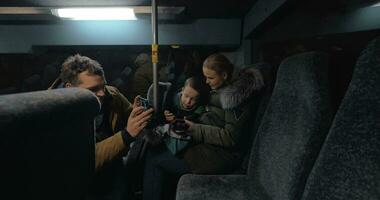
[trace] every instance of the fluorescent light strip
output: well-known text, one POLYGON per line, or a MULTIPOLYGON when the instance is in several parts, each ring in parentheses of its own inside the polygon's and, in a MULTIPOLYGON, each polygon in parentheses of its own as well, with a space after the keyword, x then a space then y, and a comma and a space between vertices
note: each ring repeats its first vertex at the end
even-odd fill
POLYGON ((376 3, 371 6, 372 7, 376 7, 380 6, 380 2, 378 3, 376 3))
POLYGON ((55 15, 61 18, 75 20, 137 20, 133 9, 131 8, 120 8, 114 7, 116 8, 107 7, 109 8, 63 8, 53 9, 52 12, 55 15))

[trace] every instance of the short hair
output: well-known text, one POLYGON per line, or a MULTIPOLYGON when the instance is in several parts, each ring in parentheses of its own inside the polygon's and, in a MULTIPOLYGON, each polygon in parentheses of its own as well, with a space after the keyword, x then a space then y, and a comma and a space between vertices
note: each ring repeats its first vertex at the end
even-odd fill
POLYGON ((202 105, 207 104, 209 99, 209 92, 210 90, 208 86, 205 82, 203 78, 199 77, 191 77, 185 80, 184 87, 188 86, 192 88, 198 92, 199 94, 199 104, 202 105))
POLYGON ((102 77, 105 82, 105 80, 104 71, 100 64, 97 61, 85 56, 81 56, 80 54, 77 54, 73 56, 70 56, 66 59, 62 65, 60 77, 63 83, 70 83, 74 85, 76 85, 80 84, 78 77, 79 74, 85 71, 87 71, 89 75, 97 75, 102 77))
POLYGON ((222 54, 220 54, 216 53, 218 54, 213 54, 207 57, 203 64, 203 67, 210 69, 214 71, 218 74, 221 75, 224 73, 228 74, 227 75, 227 80, 231 79, 234 69, 234 68, 233 64, 229 61, 227 57, 222 54))

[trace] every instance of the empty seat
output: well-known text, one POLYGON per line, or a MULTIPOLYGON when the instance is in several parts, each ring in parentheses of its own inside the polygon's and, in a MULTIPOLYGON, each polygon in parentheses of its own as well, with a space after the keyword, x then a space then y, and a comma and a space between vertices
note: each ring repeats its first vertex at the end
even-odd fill
POLYGON ((275 86, 272 95, 258 131, 251 151, 250 162, 247 175, 213 175, 209 176, 193 175, 186 175, 181 178, 177 190, 177 200, 198 199, 269 199, 288 200, 301 198, 306 179, 312 167, 331 124, 332 111, 328 88, 328 57, 325 53, 312 52, 293 56, 283 61, 279 69, 275 86))
POLYGON ((46 89, 51 86, 51 85, 59 75, 60 73, 61 64, 58 60, 45 66, 43 70, 42 79, 42 88, 45 89, 46 89))
POLYGON ((0 170, 0 182, 2 186, 2 199, 81 199, 85 197, 94 168, 94 130, 93 118, 100 110, 97 98, 86 89, 60 89, 47 91, 24 93, 0 96, 0 155, 1 159, 0 170))
POLYGON ((368 45, 359 58, 356 65, 351 82, 333 121, 332 126, 316 163, 308 180, 303 197, 304 200, 334 199, 351 200, 361 199, 371 200, 380 199, 380 91, 380 38, 377 38, 368 45))
POLYGON ((15 86, 11 86, 9 87, 0 89, 0 95, 9 94, 11 94, 19 92, 19 89, 15 86))
POLYGON ((34 74, 29 77, 23 80, 21 86, 21 91, 24 92, 28 92, 33 91, 40 90, 42 89, 41 82, 41 76, 38 74, 34 74))

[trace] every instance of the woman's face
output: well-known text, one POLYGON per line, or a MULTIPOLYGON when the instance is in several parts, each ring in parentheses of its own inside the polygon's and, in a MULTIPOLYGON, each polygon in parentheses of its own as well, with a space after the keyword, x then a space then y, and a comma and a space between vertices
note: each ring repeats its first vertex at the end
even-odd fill
POLYGON ((221 74, 219 74, 215 71, 211 69, 204 67, 203 68, 203 75, 204 75, 206 79, 206 83, 212 88, 210 89, 216 89, 222 86, 225 81, 227 77, 227 75, 225 73, 221 74))

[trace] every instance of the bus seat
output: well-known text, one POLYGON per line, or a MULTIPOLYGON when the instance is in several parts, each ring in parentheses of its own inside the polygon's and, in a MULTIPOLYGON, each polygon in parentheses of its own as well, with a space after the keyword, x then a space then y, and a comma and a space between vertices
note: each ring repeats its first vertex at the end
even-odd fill
POLYGON ((119 90, 124 96, 129 97, 128 100, 131 102, 135 101, 134 100, 134 96, 133 98, 131 97, 129 95, 131 91, 130 91, 132 87, 132 78, 135 72, 133 68, 128 66, 127 66, 120 72, 118 77, 111 81, 110 80, 110 85, 113 86, 114 86, 119 89, 119 90))
MULTIPOLYGON (((165 104, 167 100, 167 96, 169 91, 171 87, 171 83, 167 82, 158 82, 157 88, 158 90, 157 107, 155 110, 155 114, 150 120, 149 124, 147 128, 143 129, 143 133, 136 137, 135 141, 132 143, 127 155, 123 157, 123 161, 125 165, 130 165, 134 163, 140 163, 144 161, 145 152, 148 144, 152 145, 156 145, 155 142, 161 141, 162 137, 161 135, 152 134, 152 128, 158 125, 162 125, 164 122, 164 116, 163 116, 165 104)), ((154 103, 153 94, 153 89, 154 85, 152 83, 149 88, 146 96, 148 101, 149 107, 153 107, 154 103)))
POLYGON ((26 78, 22 81, 21 87, 21 91, 24 92, 28 92, 32 91, 41 90, 42 88, 41 76, 38 74, 34 74, 26 78))
POLYGON ((262 117, 263 117, 273 91, 274 81, 274 71, 273 66, 269 64, 264 62, 256 63, 246 67, 253 67, 259 70, 263 77, 265 86, 259 91, 255 94, 253 100, 252 98, 253 103, 252 110, 253 115, 250 122, 246 125, 247 127, 242 130, 250 130, 245 132, 249 134, 244 138, 243 145, 243 149, 248 151, 243 152, 243 160, 240 166, 233 174, 246 174, 248 166, 249 160, 250 151, 254 139, 258 130, 258 128, 261 123, 262 117))
POLYGON ((304 200, 332 199, 352 200, 350 199, 380 199, 380 94, 380 36, 372 41, 361 54, 356 64, 351 82, 339 108, 336 114, 330 130, 314 167, 308 179, 303 197, 304 200))
POLYGON ((0 95, 9 94, 11 94, 19 92, 19 89, 15 86, 11 86, 9 87, 5 87, 7 88, 0 89, 0 95))
POLYGON ((120 76, 123 81, 129 81, 127 80, 131 78, 130 77, 133 73, 134 72, 132 68, 128 66, 126 66, 121 73, 121 74, 120 76))
POLYGON ((45 66, 42 73, 42 88, 45 89, 50 87, 51 85, 57 78, 60 74, 61 63, 58 60, 45 66))
POLYGON ((88 90, 75 88, 62 89, 6 95, 0 96, 0 155, 1 159, 0 170, 0 181, 2 185, 1 193, 2 199, 84 199, 94 170, 94 127, 93 118, 99 112, 100 108, 97 98, 88 90))
POLYGON ((304 185, 324 140, 330 126, 332 117, 332 111, 328 88, 328 55, 318 52, 308 52, 290 57, 283 61, 278 70, 276 83, 270 100, 252 147, 249 166, 247 175, 183 175, 178 183, 177 194, 177 200, 198 199, 277 199, 281 200, 298 199, 302 196, 304 185))

